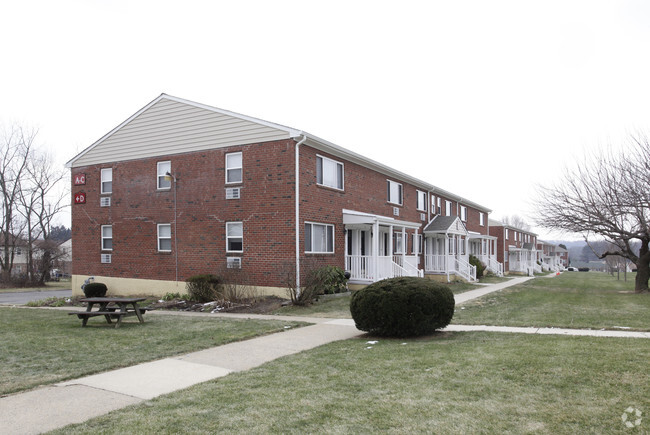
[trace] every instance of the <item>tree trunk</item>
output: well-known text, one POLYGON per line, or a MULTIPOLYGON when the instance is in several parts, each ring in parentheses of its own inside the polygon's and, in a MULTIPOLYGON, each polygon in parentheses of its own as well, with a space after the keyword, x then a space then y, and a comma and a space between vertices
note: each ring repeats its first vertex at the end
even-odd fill
POLYGON ((648 285, 650 278, 650 253, 649 244, 650 240, 644 239, 641 244, 638 260, 636 264, 637 268, 637 273, 635 281, 635 292, 640 293, 645 291, 649 291, 648 285))

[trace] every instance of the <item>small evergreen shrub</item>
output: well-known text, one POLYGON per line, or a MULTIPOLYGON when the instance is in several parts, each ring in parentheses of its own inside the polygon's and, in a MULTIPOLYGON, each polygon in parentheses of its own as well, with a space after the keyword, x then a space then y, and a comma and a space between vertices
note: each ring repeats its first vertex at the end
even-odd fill
POLYGON ((193 275, 186 279, 186 287, 189 297, 193 300, 199 302, 208 302, 220 299, 222 287, 221 279, 218 276, 209 274, 193 275))
POLYGON ((92 282, 84 285, 83 290, 85 296, 89 298, 94 297, 104 297, 107 292, 107 287, 104 283, 96 282, 92 282))
POLYGON ((444 285, 424 278, 410 277, 402 277, 382 280, 374 283, 354 293, 351 299, 350 310, 357 328, 375 335, 401 337, 426 335, 445 327, 450 323, 454 313, 455 302, 453 294, 449 288, 444 285))
POLYGON ((476 267, 476 279, 479 279, 484 276, 485 268, 486 270, 486 265, 481 262, 476 256, 470 254, 469 259, 469 263, 474 266, 476 267))
POLYGON ((324 266, 311 271, 312 276, 310 280, 310 284, 316 287, 318 294, 333 294, 347 291, 346 283, 347 279, 344 270, 337 266, 324 266))

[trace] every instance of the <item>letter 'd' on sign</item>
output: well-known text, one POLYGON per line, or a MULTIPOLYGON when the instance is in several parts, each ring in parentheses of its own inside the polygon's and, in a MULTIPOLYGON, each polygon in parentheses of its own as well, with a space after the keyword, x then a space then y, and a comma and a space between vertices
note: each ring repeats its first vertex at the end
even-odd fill
POLYGON ((86 202, 86 194, 83 192, 79 192, 75 194, 74 195, 74 203, 77 204, 85 204, 86 202))
POLYGON ((74 176, 74 185, 85 185, 86 181, 85 174, 78 174, 74 176))

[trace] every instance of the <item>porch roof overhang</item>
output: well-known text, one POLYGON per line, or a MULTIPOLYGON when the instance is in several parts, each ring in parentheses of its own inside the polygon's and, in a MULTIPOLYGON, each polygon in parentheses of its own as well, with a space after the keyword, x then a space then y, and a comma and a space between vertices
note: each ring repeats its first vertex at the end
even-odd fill
POLYGON ((423 230, 423 233, 428 234, 451 234, 467 236, 468 232, 464 224, 458 216, 444 216, 436 215, 423 230))
POLYGON ((468 234, 468 238, 471 240, 497 240, 497 237, 478 233, 469 230, 468 234))
POLYGON ((389 217, 367 213, 343 209, 343 225, 372 225, 376 223, 383 226, 401 227, 411 229, 419 229, 422 225, 418 223, 400 220, 389 217))

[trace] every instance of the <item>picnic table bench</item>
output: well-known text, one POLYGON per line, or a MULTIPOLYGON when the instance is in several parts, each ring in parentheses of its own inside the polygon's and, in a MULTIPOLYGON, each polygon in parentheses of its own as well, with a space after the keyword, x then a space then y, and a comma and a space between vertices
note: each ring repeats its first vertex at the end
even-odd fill
POLYGON ((127 298, 105 297, 98 297, 96 298, 84 298, 79 301, 87 303, 86 311, 77 311, 67 313, 70 315, 75 315, 82 320, 82 326, 86 326, 89 318, 97 316, 104 316, 108 324, 112 324, 112 319, 117 319, 115 328, 120 327, 123 317, 136 316, 141 324, 145 322, 142 316, 149 308, 143 307, 138 307, 137 303, 146 300, 145 298, 127 298), (94 305, 98 305, 98 310, 92 311, 94 305))

